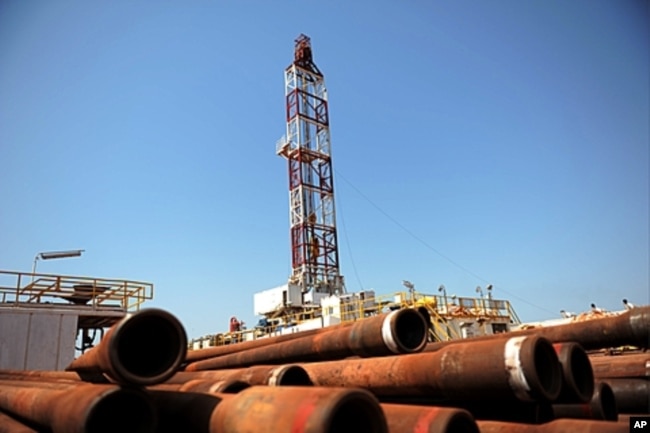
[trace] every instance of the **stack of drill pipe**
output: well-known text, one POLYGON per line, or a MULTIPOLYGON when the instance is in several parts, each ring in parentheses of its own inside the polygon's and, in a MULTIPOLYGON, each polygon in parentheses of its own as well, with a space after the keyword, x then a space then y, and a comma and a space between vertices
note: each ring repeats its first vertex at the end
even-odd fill
MULTIPOLYGON (((565 410, 565 414, 572 410, 579 412, 584 410, 585 405, 590 408, 589 403, 594 395, 594 378, 589 359, 585 351, 576 343, 556 343, 552 345, 557 355, 561 369, 562 383, 558 397, 552 400, 544 401, 520 401, 504 405, 499 401, 465 402, 460 404, 470 410, 477 419, 522 422, 538 424, 552 421, 556 416, 554 409, 557 404, 561 405, 560 411, 565 410)), ((601 402, 600 398, 591 403, 595 412, 596 404, 601 402)), ((610 409, 610 401, 606 399, 604 408, 610 409)), ((604 409, 602 409, 597 413, 602 413, 604 409)))
POLYGON ((175 317, 163 310, 149 309, 127 316, 111 328, 96 347, 88 351, 72 362, 68 368, 69 372, 24 371, 6 370, 0 371, 0 411, 25 423, 39 431, 43 429, 56 433, 97 432, 113 431, 130 432, 154 432, 157 415, 144 389, 145 386, 163 382, 178 371, 186 353, 187 345, 185 330, 175 317))
POLYGON ((626 424, 604 421, 579 420, 571 419, 561 419, 538 425, 532 424, 491 421, 476 421, 481 433, 627 433, 629 430, 626 424))
POLYGON ((382 399, 395 402, 424 400, 429 403, 442 402, 454 403, 479 402, 494 400, 514 402, 553 402, 561 391, 561 373, 558 358, 552 345, 545 339, 535 335, 488 341, 476 341, 448 346, 436 352, 302 364, 315 386, 356 387, 367 389, 382 399))
MULTIPOLYGON (((576 407, 590 400, 593 393, 593 376, 586 352, 578 345, 574 343, 557 343, 553 346, 559 361, 561 377, 561 387, 558 397, 546 399, 521 399, 504 405, 501 399, 474 400, 466 398, 462 401, 450 402, 448 404, 464 407, 472 413, 476 419, 532 423, 536 424, 548 422, 554 419, 554 404, 565 403, 572 407, 576 407)), ((471 345, 472 340, 466 342, 471 345)))
POLYGON ((402 309, 385 314, 364 319, 350 325, 304 337, 226 355, 189 363, 185 368, 186 371, 195 371, 252 366, 258 364, 276 364, 311 361, 341 359, 351 356, 372 357, 403 353, 412 353, 421 351, 426 343, 428 325, 420 313, 413 309, 402 309))
MULTIPOLYGON (((179 350, 186 348, 184 332, 180 326, 170 326, 164 315, 145 310, 128 318, 111 328, 99 345, 73 362, 68 368, 80 375, 100 373, 110 384, 88 384, 68 373, 33 373, 17 375, 18 380, 0 382, 0 396, 5 395, 8 406, 0 408, 11 415, 22 419, 30 415, 35 415, 34 425, 55 433, 95 432, 99 431, 144 432, 153 431, 153 421, 142 419, 139 424, 128 418, 134 418, 126 408, 117 407, 111 411, 112 418, 106 419, 107 403, 89 409, 83 404, 84 398, 96 396, 97 390, 109 389, 113 394, 106 398, 109 403, 127 405, 130 410, 138 410, 142 416, 161 417, 157 432, 196 431, 211 433, 236 433, 262 429, 269 431, 305 433, 364 431, 370 433, 388 433, 385 418, 375 397, 363 390, 300 387, 280 388, 265 386, 249 390, 246 383, 238 383, 237 395, 223 393, 232 383, 183 378, 181 385, 169 384, 186 354, 179 350), (45 405, 29 405, 33 412, 22 412, 18 410, 25 407, 23 394, 29 390, 40 401, 45 401, 45 405), (60 406, 73 400, 80 403, 76 411, 85 415, 91 414, 90 419, 84 419, 60 406), (138 343, 146 341, 154 338, 156 347, 139 347, 138 343), (142 396, 148 396, 155 404, 155 413, 144 408, 151 402, 142 396), (179 392, 156 389, 184 389, 179 392), (121 426, 121 422, 129 422, 129 427, 121 426)), ((289 369, 276 366, 267 369, 253 368, 247 372, 249 378, 268 382, 280 382, 289 369)), ((351 341, 367 342, 368 333, 351 337, 351 341)), ((383 329, 390 331, 395 322, 389 322, 383 329)), ((288 366, 294 371, 299 370, 308 378, 299 366, 288 366)), ((104 401, 94 397, 93 402, 104 401)))
MULTIPOLYGON (((615 347, 630 346, 645 348, 650 348, 650 306, 635 308, 615 316, 608 316, 596 319, 559 325, 526 329, 504 333, 470 338, 478 341, 505 338, 514 336, 533 335, 543 336, 553 343, 564 342, 575 342, 579 344, 586 350, 591 350, 615 347)), ((448 345, 457 344, 467 340, 450 340, 443 342, 429 343, 423 351, 435 351, 448 345)))
MULTIPOLYGON (((462 409, 441 407, 421 407, 410 405, 380 404, 387 422, 389 433, 478 433, 478 429, 474 420, 470 413, 462 409)), ((214 382, 199 379, 186 381, 179 380, 195 374, 209 378, 213 372, 219 374, 228 370, 223 371, 188 373, 180 373, 175 376, 179 379, 176 384, 169 384, 170 380, 164 384, 148 387, 154 390, 168 390, 196 392, 209 394, 228 393, 237 393, 248 386, 243 382, 229 380, 214 382)), ((273 367, 262 367, 267 370, 273 367)))
POLYGON ((312 385, 310 378, 305 369, 298 365, 286 364, 288 365, 252 366, 247 368, 188 372, 179 372, 166 381, 167 384, 181 384, 191 380, 195 380, 200 379, 214 381, 235 380, 244 382, 250 385, 289 386, 305 386, 312 385))
POLYGON ((112 384, 66 383, 22 381, 0 381, 0 410, 14 419, 18 424, 39 431, 46 431, 54 433, 102 433, 112 431, 127 433, 155 433, 156 414, 149 398, 141 391, 112 384))
POLYGON ((110 329, 97 346, 87 351, 69 365, 66 370, 76 372, 80 375, 85 374, 103 373, 116 383, 144 386, 163 382, 171 377, 179 370, 187 351, 187 336, 181 323, 172 315, 164 310, 154 309, 145 309, 124 318, 110 329))
POLYGON ((563 418, 586 419, 612 421, 616 421, 618 417, 617 401, 613 392, 610 386, 599 381, 595 386, 592 398, 589 402, 576 404, 554 404, 552 408, 554 418, 563 418))
POLYGON ((590 359, 597 381, 607 384, 611 389, 615 397, 618 411, 627 414, 643 414, 650 415, 650 353, 635 353, 613 356, 591 356, 590 359))
POLYGON ((377 399, 365 390, 345 388, 278 387, 254 386, 234 394, 157 391, 151 391, 152 398, 160 410, 161 418, 158 433, 175 433, 181 431, 185 433, 246 433, 255 431, 303 433, 389 433, 385 416, 377 399))

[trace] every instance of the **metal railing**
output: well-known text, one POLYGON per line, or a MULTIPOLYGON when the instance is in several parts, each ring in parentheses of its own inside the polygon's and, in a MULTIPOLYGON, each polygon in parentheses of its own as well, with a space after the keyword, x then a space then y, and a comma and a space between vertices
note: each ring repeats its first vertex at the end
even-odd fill
POLYGON ((95 309, 120 309, 126 311, 137 311, 144 301, 153 299, 153 284, 145 282, 100 278, 31 273, 0 270, 0 306, 34 306, 42 304, 53 304, 59 306, 83 306, 95 309))
POLYGON ((276 154, 280 154, 284 152, 286 147, 290 146, 286 136, 287 135, 283 135, 281 138, 276 141, 276 154))

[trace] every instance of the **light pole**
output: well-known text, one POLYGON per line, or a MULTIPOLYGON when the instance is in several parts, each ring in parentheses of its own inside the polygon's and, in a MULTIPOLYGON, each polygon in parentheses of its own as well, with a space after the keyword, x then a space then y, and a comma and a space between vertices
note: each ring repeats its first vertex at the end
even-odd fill
POLYGON ((476 291, 479 295, 481 309, 484 314, 485 311, 485 303, 483 297, 483 291, 480 285, 476 287, 476 291))
POLYGON ((67 250, 65 251, 60 251, 40 252, 35 255, 33 263, 32 274, 32 282, 34 281, 35 273, 38 259, 43 260, 60 259, 74 257, 80 257, 85 250, 67 250))
POLYGON ((447 295, 445 286, 442 284, 441 284, 438 289, 438 291, 443 293, 444 301, 444 312, 446 315, 447 311, 447 306, 448 304, 447 299, 447 295))
POLYGON ((413 302, 415 299, 415 288, 414 284, 409 281, 405 280, 404 279, 402 284, 407 288, 408 288, 411 295, 411 301, 413 302))
POLYGON ((488 306, 488 310, 490 314, 493 312, 492 292, 493 287, 492 284, 488 284, 486 287, 488 301, 487 302, 488 306))

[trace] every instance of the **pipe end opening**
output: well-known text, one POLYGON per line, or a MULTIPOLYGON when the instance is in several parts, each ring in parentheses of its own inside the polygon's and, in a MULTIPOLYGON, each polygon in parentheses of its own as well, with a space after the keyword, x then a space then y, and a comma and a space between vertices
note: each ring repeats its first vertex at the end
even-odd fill
POLYGON ((306 370, 299 366, 294 365, 283 368, 277 375, 275 381, 275 386, 313 386, 313 383, 306 370))
POLYGON ((324 428, 323 432, 328 433, 388 433, 388 429, 384 413, 375 398, 370 394, 360 390, 347 393, 337 402, 332 410, 332 415, 329 424, 324 428))
POLYGON ((431 433, 480 433, 478 426, 472 415, 468 412, 459 410, 450 415, 444 426, 445 428, 431 433))
POLYGON ((583 349, 578 346, 574 346, 571 351, 569 360, 570 372, 572 379, 572 384, 579 399, 583 402, 587 402, 591 400, 594 392, 594 376, 592 367, 587 354, 583 349))
POLYGON ((562 386, 562 369, 556 352, 552 344, 546 338, 530 336, 525 339, 522 346, 522 367, 528 383, 530 387, 530 397, 541 402, 551 402, 556 400, 560 394, 562 386))
POLYGON ((170 377, 177 371, 184 360, 187 349, 187 336, 181 323, 172 315, 162 310, 150 309, 141 311, 124 322, 119 333, 120 337, 116 343, 115 358, 113 363, 119 375, 126 381, 143 385, 149 385, 162 382, 170 377))
POLYGON ((392 319, 391 328, 393 339, 398 348, 401 353, 412 353, 421 351, 426 344, 427 340, 428 325, 425 321, 425 319, 417 310, 408 308, 399 311, 392 319))
POLYGON ((602 419, 608 421, 618 421, 618 411, 614 392, 608 384, 600 382, 594 394, 594 401, 596 398, 599 402, 596 405, 600 408, 602 419))
POLYGON ((111 433, 115 432, 126 433, 154 433, 156 426, 156 419, 155 410, 152 404, 146 396, 138 391, 122 388, 103 396, 91 409, 88 414, 84 431, 88 433, 111 433))

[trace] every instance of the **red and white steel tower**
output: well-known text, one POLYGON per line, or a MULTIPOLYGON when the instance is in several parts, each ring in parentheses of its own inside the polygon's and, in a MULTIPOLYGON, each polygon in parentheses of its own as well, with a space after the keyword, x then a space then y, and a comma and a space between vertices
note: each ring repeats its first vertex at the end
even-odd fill
POLYGON ((323 75, 313 61, 310 39, 302 33, 295 42, 294 62, 285 69, 286 123, 286 135, 278 142, 277 153, 288 159, 290 203, 290 224, 292 259, 292 273, 289 282, 300 286, 304 295, 310 293, 314 296, 304 296, 315 302, 318 294, 344 293, 344 284, 339 268, 334 192, 327 94, 323 75))

